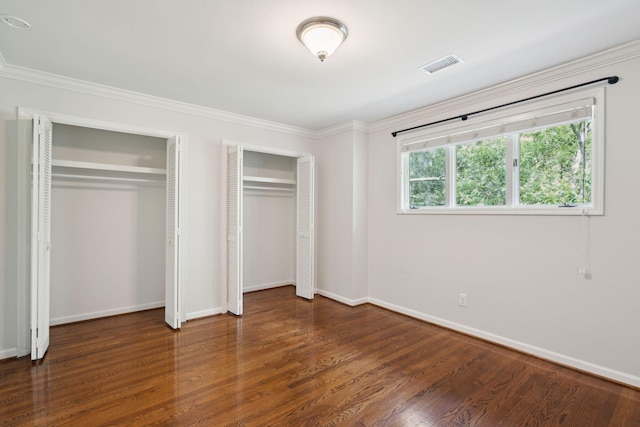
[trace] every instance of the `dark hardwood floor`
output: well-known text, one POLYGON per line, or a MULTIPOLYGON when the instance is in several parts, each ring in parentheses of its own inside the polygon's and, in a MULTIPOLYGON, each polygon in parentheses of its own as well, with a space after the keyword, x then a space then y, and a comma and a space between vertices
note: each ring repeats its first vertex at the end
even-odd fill
POLYGON ((351 308, 319 296, 312 302, 296 298, 292 287, 245 294, 245 315, 240 318, 224 315, 186 322, 178 333, 163 326, 163 310, 153 310, 52 328, 50 349, 44 361, 34 366, 25 358, 0 361, 0 425, 24 425, 94 425, 311 426, 640 426, 640 392, 369 305, 351 308))

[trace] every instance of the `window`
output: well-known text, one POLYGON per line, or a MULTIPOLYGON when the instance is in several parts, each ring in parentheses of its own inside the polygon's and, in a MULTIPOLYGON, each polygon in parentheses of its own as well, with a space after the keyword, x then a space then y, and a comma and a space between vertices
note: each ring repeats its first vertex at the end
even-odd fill
POLYGON ((455 146, 456 166, 456 206, 504 206, 506 202, 506 137, 499 137, 494 139, 482 140, 455 146))
POLYGON ((445 171, 445 148, 436 148, 434 149, 417 152, 409 156, 409 185, 410 205, 415 207, 422 206, 445 206, 446 202, 445 171))
POLYGON ((567 96, 493 114, 471 124, 464 122, 433 129, 430 133, 400 139, 400 213, 504 213, 580 215, 587 211, 592 215, 603 214, 603 114, 601 106, 603 88, 588 92, 592 97, 584 98, 585 94, 567 96))

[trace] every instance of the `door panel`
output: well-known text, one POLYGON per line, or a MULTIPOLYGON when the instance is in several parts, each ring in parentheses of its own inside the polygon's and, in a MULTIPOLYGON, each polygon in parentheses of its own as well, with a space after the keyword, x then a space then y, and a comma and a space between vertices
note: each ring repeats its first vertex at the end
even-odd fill
POLYGON ((165 293, 165 321, 172 329, 179 329, 181 325, 180 307, 181 275, 181 240, 180 183, 180 176, 182 168, 181 159, 181 150, 179 137, 173 137, 168 140, 167 147, 167 191, 166 204, 167 224, 166 228, 165 293))
POLYGON ((34 124, 32 155, 32 172, 31 189, 32 193, 31 246, 31 359, 35 360, 43 358, 49 346, 50 286, 51 215, 51 170, 52 148, 52 123, 46 117, 35 115, 34 124))
POLYGON ((315 286, 314 285, 314 216, 314 159, 312 156, 298 158, 297 171, 297 224, 296 247, 296 295, 308 299, 313 299, 315 286))
POLYGON ((243 277, 242 270, 243 266, 242 245, 242 212, 243 190, 242 182, 243 170, 243 150, 241 146, 229 146, 227 153, 227 310, 236 315, 242 315, 243 309, 243 277))

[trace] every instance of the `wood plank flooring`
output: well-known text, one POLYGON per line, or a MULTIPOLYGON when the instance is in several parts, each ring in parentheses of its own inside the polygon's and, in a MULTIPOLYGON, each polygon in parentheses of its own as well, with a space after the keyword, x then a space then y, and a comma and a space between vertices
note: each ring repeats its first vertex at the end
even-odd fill
POLYGON ((163 326, 163 310, 153 310, 52 328, 50 349, 44 361, 36 366, 24 358, 0 361, 0 426, 115 425, 294 426, 640 426, 640 391, 614 384, 369 305, 351 308, 319 296, 312 302, 296 298, 292 286, 245 294, 245 316, 222 315, 186 322, 178 333, 163 326))

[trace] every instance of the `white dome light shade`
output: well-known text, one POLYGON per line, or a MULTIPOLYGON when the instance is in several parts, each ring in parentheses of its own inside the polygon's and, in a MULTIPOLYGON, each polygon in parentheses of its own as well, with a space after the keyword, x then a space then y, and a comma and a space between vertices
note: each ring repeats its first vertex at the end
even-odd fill
POLYGON ((345 25, 335 19, 326 17, 314 17, 306 20, 299 25, 296 32, 298 38, 311 52, 316 57, 323 61, 335 51, 346 38, 348 33, 345 25))

